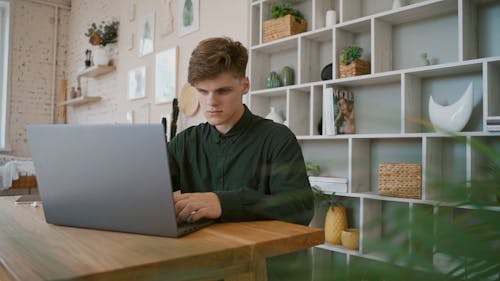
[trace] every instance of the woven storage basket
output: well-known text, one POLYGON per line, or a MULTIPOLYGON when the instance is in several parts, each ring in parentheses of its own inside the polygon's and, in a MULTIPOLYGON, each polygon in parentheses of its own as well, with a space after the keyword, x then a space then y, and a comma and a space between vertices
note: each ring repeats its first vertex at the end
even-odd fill
POLYGON ((407 163, 379 163, 379 180, 378 184, 379 194, 383 195, 407 198, 421 199, 421 164, 407 163))
POLYGON ((275 19, 264 21, 263 26, 263 41, 264 43, 282 38, 304 32, 307 30, 307 21, 303 19, 300 23, 296 21, 295 16, 290 15, 286 15, 286 16, 275 19))
POLYGON ((347 65, 339 64, 339 70, 340 78, 344 78, 348 77, 362 75, 371 73, 370 72, 370 62, 368 61, 360 60, 356 60, 347 65))

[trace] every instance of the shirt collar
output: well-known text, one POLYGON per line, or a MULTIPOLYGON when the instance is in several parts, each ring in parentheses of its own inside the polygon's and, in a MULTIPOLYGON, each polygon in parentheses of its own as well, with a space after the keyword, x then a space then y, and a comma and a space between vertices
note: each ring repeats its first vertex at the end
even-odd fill
POLYGON ((227 139, 231 140, 233 142, 244 132, 253 118, 254 116, 245 104, 244 107, 244 112, 242 116, 237 122, 226 134, 222 134, 218 132, 214 125, 210 125, 210 138, 215 142, 219 142, 220 140, 227 139))

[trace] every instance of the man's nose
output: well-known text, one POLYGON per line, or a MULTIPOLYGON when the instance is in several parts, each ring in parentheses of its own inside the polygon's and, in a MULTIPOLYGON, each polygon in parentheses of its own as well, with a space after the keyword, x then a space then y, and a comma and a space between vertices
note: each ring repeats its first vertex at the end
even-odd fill
POLYGON ((212 105, 218 104, 217 103, 217 98, 215 94, 216 93, 210 92, 209 92, 207 96, 207 104, 212 105))

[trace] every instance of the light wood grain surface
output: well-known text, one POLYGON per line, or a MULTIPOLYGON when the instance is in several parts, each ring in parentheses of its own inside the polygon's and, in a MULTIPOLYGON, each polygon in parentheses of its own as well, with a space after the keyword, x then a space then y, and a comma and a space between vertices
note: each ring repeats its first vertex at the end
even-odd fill
POLYGON ((266 280, 265 258, 311 247, 324 242, 323 230, 276 221, 261 221, 237 223, 221 223, 213 225, 181 238, 169 238, 77 228, 59 226, 46 224, 42 208, 15 204, 16 197, 0 197, 0 276, 0 280, 163 280, 210 280, 224 278, 228 280, 266 280))

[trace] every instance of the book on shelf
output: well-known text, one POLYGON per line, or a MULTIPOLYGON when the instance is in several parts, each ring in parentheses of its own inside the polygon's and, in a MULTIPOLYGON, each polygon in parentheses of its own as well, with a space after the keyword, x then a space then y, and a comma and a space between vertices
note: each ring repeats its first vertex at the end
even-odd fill
POLYGON ((335 107, 334 97, 332 88, 326 88, 323 94, 323 102, 322 125, 322 135, 331 136, 331 135, 335 135, 335 127, 334 125, 335 115, 334 111, 335 107))
POLYGON ((320 176, 309 176, 309 179, 311 186, 316 186, 320 189, 325 193, 329 193, 330 194, 334 192, 347 192, 347 182, 348 182, 347 178, 340 177, 320 176))
POLYGON ((348 90, 340 89, 334 89, 334 99, 337 109, 335 117, 335 121, 336 134, 354 134, 356 131, 355 125, 354 104, 354 96, 352 92, 348 90))
POLYGON ((486 120, 488 121, 486 122, 491 121, 500 121, 500 116, 488 116, 486 120))
POLYGON ((323 97, 323 109, 322 122, 323 126, 322 133, 324 135, 353 134, 355 133, 354 102, 354 97, 352 92, 348 90, 334 88, 326 88, 323 97))
POLYGON ((498 125, 489 125, 488 123, 487 128, 487 130, 490 131, 500 131, 500 124, 498 125))
POLYGON ((500 119, 493 119, 487 118, 487 122, 486 120, 487 125, 500 125, 500 119))

